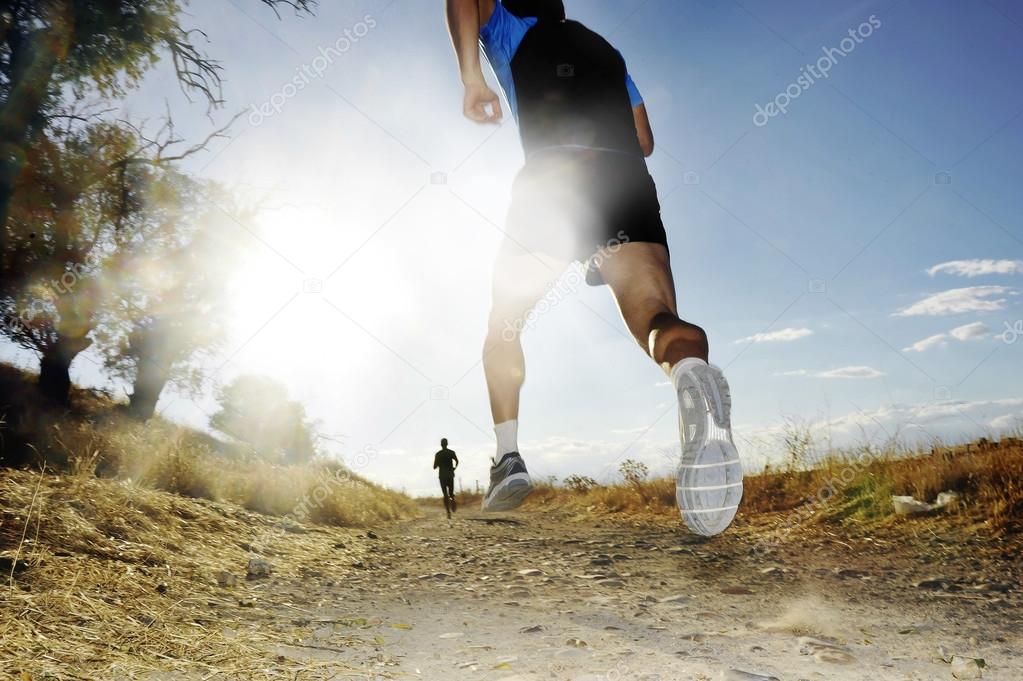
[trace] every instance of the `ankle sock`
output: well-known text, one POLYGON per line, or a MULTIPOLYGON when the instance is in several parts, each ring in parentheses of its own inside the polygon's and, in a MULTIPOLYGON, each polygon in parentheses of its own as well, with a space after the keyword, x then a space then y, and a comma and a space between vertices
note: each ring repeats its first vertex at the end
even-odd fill
POLYGON ((499 462, 505 454, 518 451, 517 438, 517 419, 512 419, 501 423, 494 426, 497 443, 495 461, 499 462))

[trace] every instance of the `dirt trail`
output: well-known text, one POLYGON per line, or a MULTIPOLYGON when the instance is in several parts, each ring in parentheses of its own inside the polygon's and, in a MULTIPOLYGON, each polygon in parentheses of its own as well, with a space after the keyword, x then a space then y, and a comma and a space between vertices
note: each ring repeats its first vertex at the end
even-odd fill
MULTIPOLYGON (((943 549, 911 560, 881 542, 826 541, 818 546, 790 546, 765 555, 754 550, 752 535, 737 531, 709 541, 687 535, 678 527, 569 522, 552 514, 516 513, 494 517, 463 510, 450 522, 432 507, 423 518, 377 530, 368 542, 366 559, 339 582, 324 574, 273 587, 279 597, 294 595, 306 614, 296 619, 294 610, 280 610, 277 627, 304 645, 282 647, 280 653, 319 662, 337 660, 362 671, 362 678, 487 679, 737 679, 920 679, 953 679, 953 666, 937 658, 953 654, 986 660, 983 679, 1023 680, 1018 560, 962 561, 958 569, 940 564, 943 549), (935 584, 913 585, 938 573, 935 584)), ((346 671, 335 678, 356 678, 346 671)))

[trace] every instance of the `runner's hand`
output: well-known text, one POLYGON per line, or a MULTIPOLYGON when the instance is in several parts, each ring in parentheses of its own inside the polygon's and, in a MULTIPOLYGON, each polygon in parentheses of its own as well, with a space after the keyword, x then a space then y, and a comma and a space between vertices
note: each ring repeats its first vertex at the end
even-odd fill
POLYGON ((463 114, 471 120, 478 123, 499 123, 502 119, 502 111, 498 95, 483 82, 466 84, 463 106, 463 114))

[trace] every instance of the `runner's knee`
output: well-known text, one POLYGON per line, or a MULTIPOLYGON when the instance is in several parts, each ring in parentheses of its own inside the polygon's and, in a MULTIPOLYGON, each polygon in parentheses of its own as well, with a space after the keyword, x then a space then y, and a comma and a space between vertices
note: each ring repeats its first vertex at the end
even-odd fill
POLYGON ((523 324, 522 317, 494 307, 489 314, 488 322, 487 345, 498 342, 512 342, 516 340, 523 330, 523 324))

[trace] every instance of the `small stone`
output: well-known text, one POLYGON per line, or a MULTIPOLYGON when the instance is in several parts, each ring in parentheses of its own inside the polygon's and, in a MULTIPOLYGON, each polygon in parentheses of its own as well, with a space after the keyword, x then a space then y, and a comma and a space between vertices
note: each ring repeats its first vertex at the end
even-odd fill
POLYGON ((161 594, 165 594, 169 589, 168 585, 164 582, 160 582, 160 583, 156 585, 156 591, 161 594))
POLYGON ((574 648, 585 648, 589 645, 585 641, 578 638, 573 637, 568 639, 564 645, 574 648))
POLYGON ((667 596, 656 600, 659 603, 665 604, 670 603, 678 603, 690 601, 689 597, 683 594, 675 594, 677 595, 667 596))
POLYGON ((542 625, 532 625, 520 629, 519 632, 525 634, 535 633, 539 633, 545 630, 545 627, 542 625))
POLYGON ((945 589, 948 583, 944 578, 937 577, 935 578, 931 578, 919 581, 912 585, 916 588, 930 590, 940 590, 945 589))
POLYGON ((983 677, 983 669, 986 665, 983 659, 963 657, 957 655, 952 657, 951 664, 951 669, 953 677, 957 679, 978 679, 983 677))
POLYGON ((920 501, 911 496, 896 496, 891 497, 892 504, 896 515, 903 516, 921 515, 930 511, 934 508, 929 504, 920 501))
POLYGON ((518 574, 525 577, 538 576, 544 574, 538 569, 524 569, 518 571, 518 574))
POLYGON ((374 532, 371 530, 366 532, 366 536, 367 538, 372 539, 378 539, 378 535, 374 532))
POLYGON ((855 657, 849 653, 846 649, 836 643, 830 641, 809 637, 801 637, 797 640, 800 646, 800 653, 804 655, 812 655, 817 661, 836 664, 848 664, 855 661, 855 657))
POLYGON ((237 585, 237 577, 229 571, 222 570, 217 573, 217 582, 220 587, 233 587, 237 585))
POLYGON ((247 567, 246 579, 250 580, 268 578, 272 573, 272 567, 268 561, 260 558, 254 558, 249 560, 247 567))
POLYGON ((730 669, 722 673, 722 681, 780 681, 777 677, 763 675, 755 673, 734 669, 730 669))

